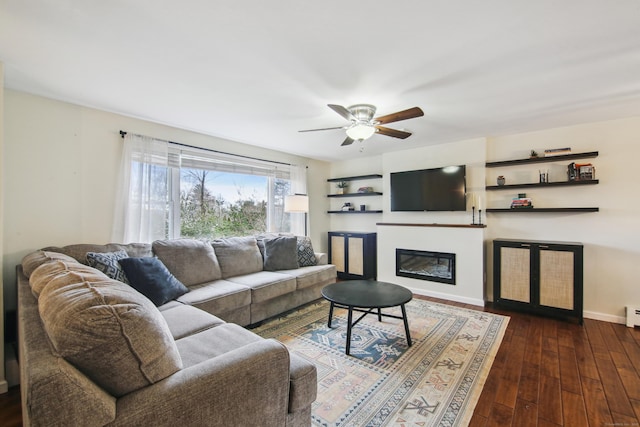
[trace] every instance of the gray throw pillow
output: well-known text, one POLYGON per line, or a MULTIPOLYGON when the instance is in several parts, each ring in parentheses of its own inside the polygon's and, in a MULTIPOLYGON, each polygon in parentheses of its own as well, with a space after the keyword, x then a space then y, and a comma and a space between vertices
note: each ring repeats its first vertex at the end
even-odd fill
POLYGON ((88 252, 86 255, 88 265, 100 271, 109 277, 127 284, 129 283, 124 272, 124 271, 118 261, 130 257, 125 250, 119 250, 121 251, 103 253, 93 252, 88 252))
POLYGON ((309 266, 313 266, 317 265, 317 261, 314 250, 312 246, 311 238, 304 236, 297 236, 297 250, 298 264, 300 267, 309 266))
POLYGON ((264 270, 271 271, 297 269, 298 267, 297 254, 297 238, 294 236, 288 237, 282 236, 271 239, 265 239, 264 242, 265 251, 264 256, 264 270))

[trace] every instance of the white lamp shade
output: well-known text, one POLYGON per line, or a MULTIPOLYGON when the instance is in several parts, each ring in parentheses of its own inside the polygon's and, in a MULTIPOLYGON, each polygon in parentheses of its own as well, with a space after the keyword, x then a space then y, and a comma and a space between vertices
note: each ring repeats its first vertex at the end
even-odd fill
POLYGON ((309 211, 309 200, 307 195, 296 194, 294 195, 289 195, 285 196, 284 205, 284 212, 301 212, 305 213, 309 211))
POLYGON ((346 133, 348 137, 354 140, 363 140, 367 139, 373 135, 376 131, 375 127, 367 124, 359 123, 347 129, 346 133))

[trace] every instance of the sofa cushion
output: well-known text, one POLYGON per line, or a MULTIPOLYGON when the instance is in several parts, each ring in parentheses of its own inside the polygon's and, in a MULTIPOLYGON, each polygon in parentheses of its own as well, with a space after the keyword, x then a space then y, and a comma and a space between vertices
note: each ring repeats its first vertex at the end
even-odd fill
POLYGON ((226 279, 230 277, 257 272, 263 270, 263 260, 257 245, 256 237, 248 236, 246 237, 235 237, 213 240, 212 245, 221 267, 222 277, 226 279))
POLYGON ((178 304, 170 308, 160 311, 165 320, 174 339, 179 339, 202 331, 214 327, 224 324, 225 322, 217 317, 204 311, 191 306, 177 303, 178 304))
POLYGON ((251 289, 251 303, 253 304, 265 301, 284 294, 290 293, 295 291, 297 286, 296 278, 291 275, 267 271, 262 271, 255 273, 229 278, 228 281, 241 284, 251 289))
POLYGON ((312 244, 311 239, 306 236, 297 236, 297 259, 299 267, 309 266, 313 266, 317 265, 317 261, 312 244))
POLYGON ((106 278, 103 282, 88 281, 58 287, 45 286, 39 298, 39 311, 43 324, 53 346, 58 353, 113 396, 119 397, 159 381, 181 369, 182 363, 175 342, 163 317, 148 299, 129 286, 115 280, 106 278))
POLYGON ((147 297, 157 306, 164 304, 169 301, 175 299, 188 292, 190 290, 170 273, 164 264, 158 258, 152 257, 142 257, 140 258, 125 258, 118 261, 123 268, 126 275, 131 286, 147 297))
POLYGON ((295 236, 280 236, 270 239, 264 239, 264 270, 271 271, 291 269, 298 268, 297 253, 297 240, 295 236))
POLYGON ((111 278, 120 281, 124 283, 128 283, 125 273, 118 261, 129 257, 126 251, 122 250, 114 252, 105 252, 101 253, 95 252, 88 252, 86 255, 87 262, 89 266, 95 268, 111 278))
POLYGON ((320 283, 328 284, 336 281, 336 267, 330 263, 326 265, 321 265, 304 267, 294 270, 290 270, 280 271, 280 273, 284 273, 295 277, 297 281, 297 289, 302 289, 314 286, 320 283))
POLYGON ((190 286, 213 281, 221 278, 222 274, 218 260, 212 246, 208 243, 192 239, 177 239, 173 240, 158 240, 153 242, 152 246, 154 254, 162 261, 172 274, 186 286, 190 286))
POLYGON ((201 309, 213 314, 218 314, 234 310, 238 308, 250 305, 251 301, 251 290, 246 286, 225 280, 218 280, 211 283, 198 285, 190 287, 190 292, 179 297, 178 301, 201 309))
POLYGON ((183 360, 184 367, 187 368, 241 347, 264 339, 242 327, 232 323, 225 323, 225 324, 205 330, 199 333, 191 335, 176 341, 176 345, 183 360))
POLYGON ((58 252, 72 257, 82 264, 87 264, 86 254, 89 252, 103 253, 104 252, 115 252, 121 250, 125 250, 130 257, 137 257, 152 256, 151 244, 147 243, 132 243, 128 244, 110 243, 105 245, 95 244, 74 244, 61 247, 51 246, 42 249, 45 251, 49 251, 58 252))
POLYGON ((58 252, 39 250, 28 254, 22 259, 21 264, 25 275, 28 279, 36 268, 37 268, 41 265, 53 260, 57 260, 73 262, 77 262, 75 259, 67 255, 58 252))
POLYGON ((132 243, 124 244, 114 243, 110 243, 106 245, 106 252, 113 252, 123 250, 131 257, 149 257, 153 255, 152 251, 152 247, 150 243, 132 243))
POLYGON ((29 281, 33 295, 38 298, 45 287, 50 286, 54 283, 58 285, 71 284, 79 283, 85 281, 102 281, 108 279, 105 274, 91 267, 81 264, 74 260, 72 261, 55 260, 43 264, 33 271, 29 281))

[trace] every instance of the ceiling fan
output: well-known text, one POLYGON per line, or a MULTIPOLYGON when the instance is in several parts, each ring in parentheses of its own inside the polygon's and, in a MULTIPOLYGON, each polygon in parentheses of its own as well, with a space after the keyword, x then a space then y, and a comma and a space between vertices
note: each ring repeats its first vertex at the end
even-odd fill
POLYGON ((352 144, 354 141, 367 139, 376 133, 396 138, 404 139, 412 135, 410 132, 403 131, 381 126, 381 125, 423 116, 424 112, 419 107, 415 107, 387 115, 374 118, 376 107, 369 104, 358 104, 348 107, 332 104, 328 104, 329 107, 351 123, 343 126, 317 129, 301 130, 298 132, 307 132, 340 129, 346 129, 347 136, 341 145, 344 146, 352 144))

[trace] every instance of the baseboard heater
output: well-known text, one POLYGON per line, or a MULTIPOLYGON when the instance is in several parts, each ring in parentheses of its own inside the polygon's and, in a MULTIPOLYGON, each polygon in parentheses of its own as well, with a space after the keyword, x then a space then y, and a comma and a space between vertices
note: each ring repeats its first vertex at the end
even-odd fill
POLYGON ((640 326, 640 307, 638 306, 626 306, 626 326, 629 327, 640 326))

